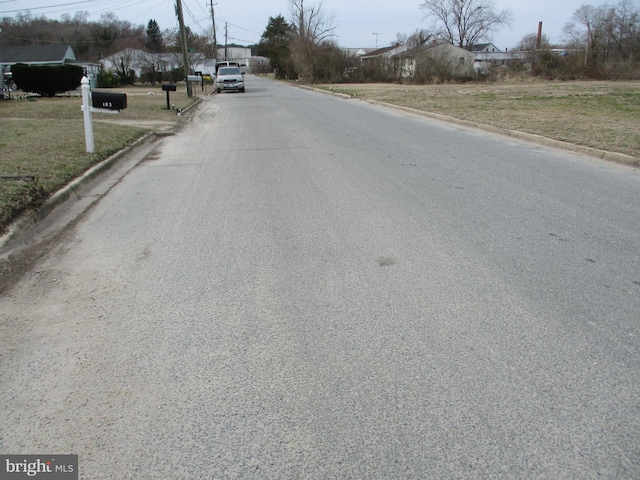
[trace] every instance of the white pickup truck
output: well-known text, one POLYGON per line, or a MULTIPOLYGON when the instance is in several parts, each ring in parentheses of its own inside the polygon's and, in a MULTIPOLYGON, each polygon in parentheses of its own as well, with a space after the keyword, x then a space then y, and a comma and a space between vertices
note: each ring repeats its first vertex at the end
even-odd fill
POLYGON ((234 91, 245 92, 244 73, 236 66, 229 66, 227 67, 220 67, 217 72, 215 83, 217 93, 221 93, 221 91, 234 91))

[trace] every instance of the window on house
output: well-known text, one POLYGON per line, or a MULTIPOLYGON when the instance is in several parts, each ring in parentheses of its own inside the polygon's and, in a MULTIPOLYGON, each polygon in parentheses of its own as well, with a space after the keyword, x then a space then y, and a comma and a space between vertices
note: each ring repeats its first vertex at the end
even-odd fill
POLYGON ((459 62, 460 64, 464 64, 465 62, 465 58, 463 57, 459 57, 459 62))

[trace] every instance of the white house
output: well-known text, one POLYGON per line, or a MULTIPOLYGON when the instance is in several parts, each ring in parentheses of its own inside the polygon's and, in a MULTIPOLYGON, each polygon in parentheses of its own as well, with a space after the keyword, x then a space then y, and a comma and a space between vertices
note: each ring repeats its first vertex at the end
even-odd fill
POLYGON ((473 45, 472 50, 475 55, 475 62, 474 67, 476 71, 487 71, 491 66, 506 65, 516 60, 525 61, 526 57, 524 53, 517 51, 501 50, 491 43, 487 43, 483 44, 473 45))
POLYGON ((454 77, 470 77, 474 76, 474 65, 475 55, 471 52, 467 50, 456 46, 446 41, 428 43, 415 47, 405 51, 394 57, 401 76, 412 78, 418 75, 436 76, 444 74, 450 75, 454 77))
MULTIPOLYGON (((142 50, 128 48, 100 60, 104 70, 131 72, 139 79, 144 71, 154 70, 157 72, 170 72, 180 67, 182 63, 182 56, 172 53, 161 53, 157 54, 146 52, 142 50)), ((194 54, 189 55, 194 56, 194 54)))

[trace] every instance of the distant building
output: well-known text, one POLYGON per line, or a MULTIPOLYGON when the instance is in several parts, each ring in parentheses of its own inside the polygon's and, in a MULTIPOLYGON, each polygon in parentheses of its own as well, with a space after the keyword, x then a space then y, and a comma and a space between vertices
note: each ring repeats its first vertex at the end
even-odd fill
POLYGON ((407 50, 407 46, 399 43, 391 46, 370 50, 359 49, 365 54, 358 53, 356 54, 360 57, 363 64, 368 64, 382 61, 386 59, 390 59, 399 54, 407 50))
POLYGON ((353 55, 359 57, 365 56, 370 53, 379 49, 375 48, 343 48, 344 51, 349 55, 353 55))
POLYGON ((219 47, 218 50, 218 61, 228 61, 237 62, 240 66, 244 66, 249 67, 251 62, 252 57, 252 53, 250 48, 246 47, 219 47))
MULTIPOLYGON (((114 72, 126 70, 136 78, 141 78, 144 72, 153 71, 161 73, 170 72, 180 67, 182 62, 182 58, 180 54, 172 53, 151 53, 136 49, 127 48, 109 56, 101 60, 101 64, 105 70, 110 70, 114 72)), ((190 57, 200 56, 191 59, 192 63, 199 63, 201 55, 197 54, 190 53, 190 57)))
POLYGON ((477 54, 478 53, 489 53, 500 52, 502 51, 498 48, 492 43, 485 43, 483 44, 476 44, 472 46, 471 51, 477 54))
POLYGON ((517 51, 501 50, 491 43, 473 45, 471 50, 475 55, 475 62, 474 67, 477 72, 485 72, 492 66, 508 65, 516 61, 526 61, 526 56, 523 52, 517 51))
MULTIPOLYGON (((141 78, 144 74, 153 70, 159 73, 165 73, 174 71, 182 66, 182 53, 150 53, 136 49, 125 49, 101 60, 102 65, 106 70, 110 69, 115 72, 124 69, 136 78, 141 78)), ((218 52, 218 61, 226 61, 235 62, 249 70, 255 67, 269 62, 263 57, 252 57, 250 47, 219 47, 218 52)), ((208 58, 204 53, 188 52, 189 62, 193 71, 205 75, 215 75, 216 67, 216 61, 212 58, 208 58)))
POLYGON ((61 65, 71 61, 75 61, 76 58, 71 45, 56 44, 55 45, 8 46, 0 47, 0 63, 4 66, 10 66, 14 64, 19 63, 34 65, 61 65))
POLYGON ((442 69, 442 71, 455 77, 465 78, 475 76, 474 67, 475 55, 471 52, 467 50, 456 46, 446 41, 441 41, 424 44, 404 51, 397 55, 395 58, 400 76, 407 78, 414 78, 421 70, 426 71, 437 69, 442 69))

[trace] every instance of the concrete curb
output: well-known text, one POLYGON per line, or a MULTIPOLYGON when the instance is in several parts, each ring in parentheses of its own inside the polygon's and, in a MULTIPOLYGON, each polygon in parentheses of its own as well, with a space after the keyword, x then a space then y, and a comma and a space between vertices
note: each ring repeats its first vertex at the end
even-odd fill
POLYGON ((365 100, 367 103, 384 106, 435 119, 472 128, 480 129, 486 131, 503 135, 547 146, 583 154, 601 159, 623 164, 628 165, 640 166, 640 159, 632 156, 616 152, 606 151, 552 139, 539 135, 513 130, 506 129, 482 123, 463 120, 441 114, 437 114, 423 111, 409 107, 400 106, 372 100, 365 100))
POLYGON ((150 132, 133 143, 114 154, 88 170, 85 173, 57 192, 44 203, 37 211, 36 221, 41 219, 48 215, 54 208, 68 199, 85 185, 109 169, 130 152, 136 148, 148 142, 156 140, 156 132, 150 132))
POLYGON ((24 232, 47 216, 57 207, 73 196, 78 196, 77 192, 90 182, 105 172, 109 170, 118 162, 135 149, 147 143, 153 142, 157 136, 155 132, 149 132, 130 145, 117 152, 88 170, 82 175, 71 182, 56 192, 41 205, 38 209, 29 211, 23 214, 7 228, 7 232, 0 239, 0 251, 7 244, 18 237, 24 232))
POLYGON ((552 139, 540 135, 506 129, 482 123, 458 119, 454 117, 424 111, 409 107, 402 106, 374 100, 365 100, 346 94, 324 90, 304 85, 293 85, 300 88, 330 95, 340 98, 357 100, 376 105, 403 111, 413 114, 468 127, 482 130, 551 147, 583 154, 593 157, 630 166, 640 166, 640 159, 626 154, 615 152, 606 151, 552 139))
MULTIPOLYGON (((136 149, 159 138, 175 135, 175 129, 149 132, 132 143, 89 169, 80 176, 56 192, 50 197, 37 209, 24 213, 8 226, 7 231, 0 239, 0 252, 8 244, 30 228, 46 217, 57 207, 73 196, 78 196, 77 192, 90 182, 113 167, 117 163, 136 149)), ((181 114, 190 113, 203 100, 198 97, 194 102, 183 110, 181 114)))

